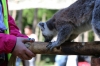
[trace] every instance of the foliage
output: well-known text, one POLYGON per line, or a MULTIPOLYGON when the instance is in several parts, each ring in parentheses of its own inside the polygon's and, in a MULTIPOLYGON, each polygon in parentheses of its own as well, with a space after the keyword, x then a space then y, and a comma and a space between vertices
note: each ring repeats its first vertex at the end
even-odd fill
POLYGON ((94 41, 94 32, 92 31, 90 31, 88 35, 90 36, 88 36, 89 42, 94 41))
POLYGON ((42 18, 42 15, 45 14, 46 14, 46 20, 50 19, 57 10, 53 10, 45 9, 39 9, 38 13, 38 17, 40 20, 41 22, 42 18))
POLYGON ((53 64, 54 61, 55 63, 55 55, 42 55, 41 59, 43 62, 43 60, 47 63, 52 63, 50 62, 51 60, 53 64))
POLYGON ((31 23, 33 22, 33 17, 34 9, 25 9, 24 11, 23 9, 23 14, 22 15, 24 19, 25 20, 27 20, 24 22, 31 23))
MULTIPOLYGON (((22 14, 23 18, 23 22, 27 24, 28 22, 28 24, 32 24, 34 16, 34 9, 27 9, 23 10, 23 16, 22 14)), ((42 16, 45 12, 46 14, 46 20, 47 20, 52 17, 52 15, 58 10, 54 10, 42 9, 38 9, 38 21, 41 21, 42 20, 42 16)))
POLYGON ((41 58, 41 62, 35 64, 38 66, 54 66, 55 59, 55 55, 42 55, 41 58))

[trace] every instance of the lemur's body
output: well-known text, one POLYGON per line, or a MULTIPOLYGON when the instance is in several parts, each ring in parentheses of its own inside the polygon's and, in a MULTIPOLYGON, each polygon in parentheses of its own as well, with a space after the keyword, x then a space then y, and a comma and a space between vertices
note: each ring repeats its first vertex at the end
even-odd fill
POLYGON ((54 36, 57 35, 58 35, 57 40, 58 41, 53 42, 49 44, 48 44, 47 48, 50 49, 54 49, 52 48, 57 47, 59 46, 66 41, 70 41, 74 39, 81 33, 91 29, 92 27, 96 33, 100 36, 100 0, 77 0, 77 1, 67 8, 63 9, 59 11, 55 14, 54 15, 51 19, 44 23, 41 22, 38 24, 42 31, 43 36, 44 36, 46 41, 51 41, 54 36))

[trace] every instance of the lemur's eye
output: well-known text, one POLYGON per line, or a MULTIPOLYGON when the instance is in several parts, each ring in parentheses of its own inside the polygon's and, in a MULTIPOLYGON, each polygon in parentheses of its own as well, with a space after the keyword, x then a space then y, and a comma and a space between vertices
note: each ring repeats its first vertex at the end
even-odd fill
POLYGON ((39 23, 40 26, 44 28, 44 23, 39 23))

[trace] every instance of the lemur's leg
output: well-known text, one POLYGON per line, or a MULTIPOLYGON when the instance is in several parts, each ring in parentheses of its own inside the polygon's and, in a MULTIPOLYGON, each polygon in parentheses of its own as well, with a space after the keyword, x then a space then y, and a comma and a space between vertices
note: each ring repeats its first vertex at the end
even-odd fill
POLYGON ((95 33, 100 37, 100 0, 96 0, 95 3, 95 5, 93 11, 92 17, 92 21, 91 24, 92 22, 92 27, 95 33))
POLYGON ((47 46, 47 49, 53 50, 52 49, 59 46, 67 40, 68 40, 73 31, 73 28, 71 24, 67 24, 67 25, 60 27, 61 28, 58 33, 57 41, 49 43, 47 46))
MULTIPOLYGON (((78 35, 79 34, 72 34, 69 38, 69 39, 64 42, 70 42, 75 39, 78 35)), ((57 47, 57 49, 60 49, 60 47, 57 47)), ((62 44, 60 45, 64 45, 66 44, 62 44)))

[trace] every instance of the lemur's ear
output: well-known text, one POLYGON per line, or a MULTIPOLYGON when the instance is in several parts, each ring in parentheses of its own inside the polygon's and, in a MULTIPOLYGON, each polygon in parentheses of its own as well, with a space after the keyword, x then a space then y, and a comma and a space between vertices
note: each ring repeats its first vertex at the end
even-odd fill
POLYGON ((43 22, 39 22, 38 25, 38 26, 42 31, 46 28, 44 28, 44 23, 43 22))

